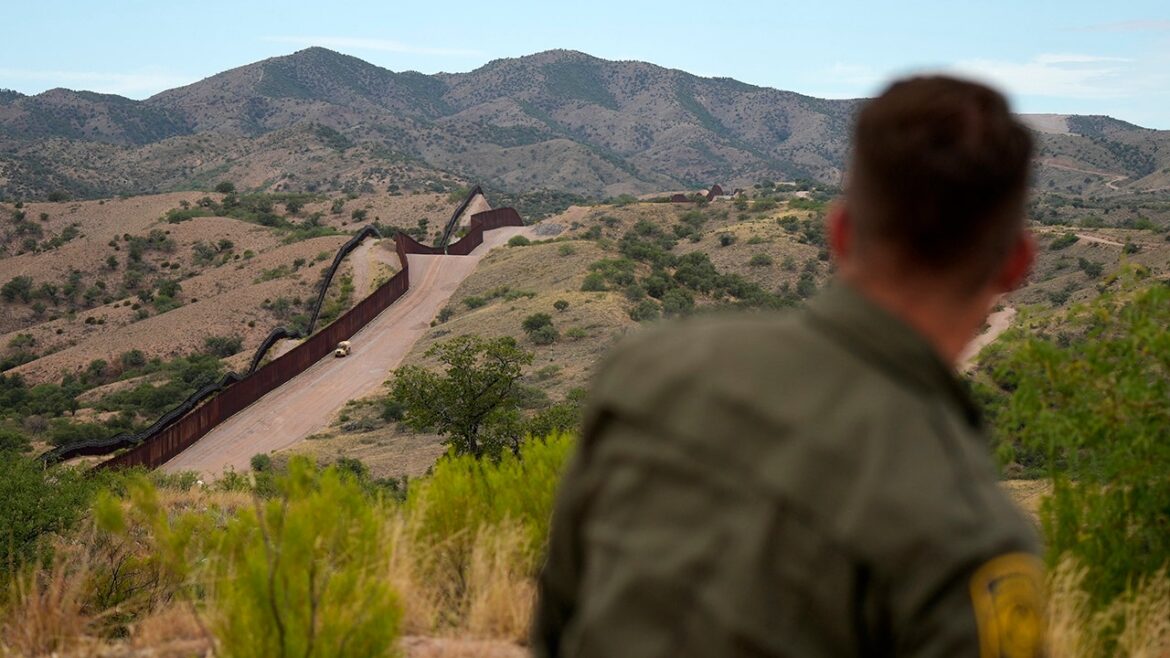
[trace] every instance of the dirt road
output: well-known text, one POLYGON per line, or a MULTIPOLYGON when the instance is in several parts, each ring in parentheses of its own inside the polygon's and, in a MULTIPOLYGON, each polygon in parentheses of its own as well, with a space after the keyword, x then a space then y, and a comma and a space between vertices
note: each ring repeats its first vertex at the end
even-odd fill
POLYGON ((969 343, 960 357, 960 369, 965 372, 970 370, 974 367, 976 358, 982 349, 993 342, 1005 331, 1010 327, 1017 311, 1012 307, 1006 307, 1001 310, 990 314, 987 320, 988 328, 969 343))
POLYGON ((1097 171, 1078 168, 1067 165, 1061 164, 1052 159, 1040 160, 1041 165, 1073 172, 1083 173, 1106 178, 1105 184, 1109 189, 1116 190, 1120 190, 1117 183, 1130 177, 1128 175, 1097 171))
POLYGON ((345 358, 326 357, 297 377, 218 426, 194 445, 162 466, 168 472, 197 471, 208 477, 215 477, 229 467, 245 472, 253 455, 285 448, 325 428, 335 413, 349 400, 358 398, 381 387, 391 369, 397 367, 463 279, 473 272, 479 260, 489 251, 516 235, 535 236, 531 227, 507 227, 486 232, 484 243, 469 257, 410 255, 411 287, 408 293, 382 313, 352 338, 353 354, 345 358))

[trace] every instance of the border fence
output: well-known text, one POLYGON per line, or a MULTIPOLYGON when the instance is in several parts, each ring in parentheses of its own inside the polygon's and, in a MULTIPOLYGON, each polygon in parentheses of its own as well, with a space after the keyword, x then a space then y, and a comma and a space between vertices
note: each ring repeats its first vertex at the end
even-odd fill
MULTIPOLYGON (((99 469, 138 466, 156 468, 188 448, 221 423, 301 373, 334 350, 337 343, 350 338, 408 291, 410 286, 407 254, 434 254, 467 255, 482 243, 484 231, 507 226, 523 226, 523 220, 513 208, 501 208, 472 215, 469 233, 446 248, 427 246, 400 232, 395 235, 395 245, 402 267, 392 278, 316 334, 312 333, 328 288, 343 259, 366 238, 380 235, 373 227, 366 227, 340 248, 322 283, 310 322, 304 334, 279 327, 271 332, 259 346, 245 374, 229 373, 218 382, 205 386, 140 433, 75 444, 46 452, 42 459, 48 463, 80 456, 98 456, 126 449, 94 467, 99 469), (274 344, 283 338, 300 338, 309 337, 288 352, 260 367, 260 362, 274 344)), ((474 197, 483 193, 477 185, 452 216, 445 231, 446 236, 474 197)))

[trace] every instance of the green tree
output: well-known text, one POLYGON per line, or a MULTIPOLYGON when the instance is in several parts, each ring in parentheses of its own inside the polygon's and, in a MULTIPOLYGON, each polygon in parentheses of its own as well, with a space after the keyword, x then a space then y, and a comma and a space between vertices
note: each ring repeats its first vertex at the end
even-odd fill
POLYGON ((235 188, 234 184, 229 181, 222 181, 215 186, 214 191, 224 194, 231 194, 235 192, 235 188))
POLYGON ((435 372, 413 364, 395 369, 390 385, 392 397, 404 406, 404 423, 418 431, 434 431, 445 436, 446 444, 457 454, 498 457, 505 448, 517 451, 520 437, 518 383, 523 367, 531 363, 533 355, 520 349, 512 337, 488 339, 468 334, 434 345, 426 353, 427 358, 436 358, 442 366, 442 372, 435 372))

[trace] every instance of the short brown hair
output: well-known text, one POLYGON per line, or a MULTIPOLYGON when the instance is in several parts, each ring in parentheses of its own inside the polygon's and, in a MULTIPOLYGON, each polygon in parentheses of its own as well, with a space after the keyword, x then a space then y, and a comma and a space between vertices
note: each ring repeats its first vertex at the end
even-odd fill
POLYGON ((1030 133, 1011 113, 1003 95, 983 85, 947 77, 916 77, 894 83, 877 98, 867 102, 859 113, 854 132, 852 161, 846 196, 861 250, 876 244, 892 250, 900 268, 950 276, 972 288, 984 284, 1006 256, 1022 226, 1033 145, 1030 133))

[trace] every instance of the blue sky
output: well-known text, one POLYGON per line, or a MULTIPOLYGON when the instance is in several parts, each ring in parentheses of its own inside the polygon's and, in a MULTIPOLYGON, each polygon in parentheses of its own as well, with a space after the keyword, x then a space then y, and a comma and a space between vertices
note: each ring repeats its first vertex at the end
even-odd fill
POLYGON ((42 0, 6 3, 0 49, 0 87, 34 94, 57 86, 142 97, 231 68, 314 45, 329 47, 393 70, 468 71, 496 58, 519 56, 553 48, 571 48, 609 59, 638 59, 707 76, 722 76, 822 97, 870 96, 892 77, 914 71, 952 71, 992 81, 1008 92, 1018 111, 1109 115, 1148 127, 1170 129, 1170 4, 1164 0, 1064 1, 1036 0, 929 1, 677 2, 427 2, 222 2, 42 0))

